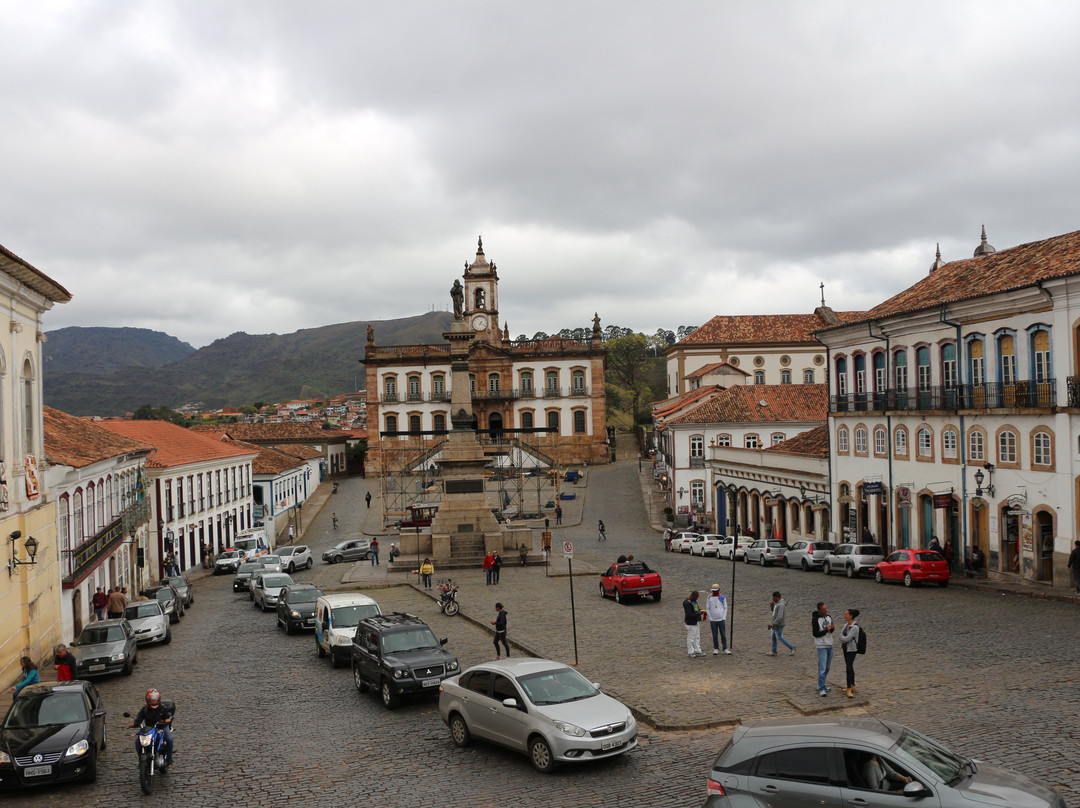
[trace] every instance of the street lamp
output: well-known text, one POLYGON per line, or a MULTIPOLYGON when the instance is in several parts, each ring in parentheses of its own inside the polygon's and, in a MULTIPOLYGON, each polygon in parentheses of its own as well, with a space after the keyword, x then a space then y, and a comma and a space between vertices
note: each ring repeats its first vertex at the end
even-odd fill
POLYGON ((17 556, 18 549, 15 542, 22 537, 21 531, 15 530, 10 535, 12 557, 7 566, 10 578, 14 573, 15 569, 19 566, 29 566, 36 565, 35 559, 39 545, 38 541, 32 536, 27 537, 24 542, 24 546, 29 557, 28 561, 19 560, 17 556))
POLYGON ((981 497, 985 493, 992 498, 995 494, 995 489, 993 483, 994 464, 987 462, 982 468, 975 471, 974 478, 977 486, 975 493, 976 497, 981 497), (987 486, 983 489, 983 483, 986 478, 983 472, 983 468, 989 473, 989 481, 987 486))

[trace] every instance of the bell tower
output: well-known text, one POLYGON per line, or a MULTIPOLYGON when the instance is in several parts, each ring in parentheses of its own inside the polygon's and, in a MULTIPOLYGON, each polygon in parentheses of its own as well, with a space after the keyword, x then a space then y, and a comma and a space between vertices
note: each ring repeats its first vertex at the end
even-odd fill
POLYGON ((475 259, 472 264, 466 264, 464 274, 464 293, 463 320, 479 339, 492 342, 499 342, 501 338, 498 314, 498 279, 496 265, 487 261, 482 244, 482 238, 478 238, 478 245, 475 259))

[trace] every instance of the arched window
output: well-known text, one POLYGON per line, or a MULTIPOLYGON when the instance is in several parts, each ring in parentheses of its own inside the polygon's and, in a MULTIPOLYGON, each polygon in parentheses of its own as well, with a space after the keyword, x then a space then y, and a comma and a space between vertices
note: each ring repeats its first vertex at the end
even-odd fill
POLYGON ((907 457, 908 452, 908 433, 905 427, 898 427, 894 433, 894 439, 895 455, 907 457))
POLYGON ((704 455, 704 436, 699 434, 690 436, 689 443, 690 459, 701 459, 704 455))
POLYGON ((574 395, 582 395, 585 391, 585 375, 583 370, 574 370, 572 373, 572 390, 574 395))
POLYGON ((559 388, 559 382, 558 371, 552 370, 546 372, 546 390, 548 395, 557 395, 559 388))
POLYGON ((421 397, 421 382, 419 376, 411 375, 408 378, 408 393, 410 401, 418 401, 421 397))
POLYGON ((384 389, 385 399, 388 401, 396 400, 396 378, 392 376, 387 376, 384 380, 384 389))
POLYGON ((866 358, 864 354, 859 353, 854 356, 853 360, 855 379, 855 391, 857 395, 865 394, 867 390, 866 365, 866 358))
POLYGON ((397 416, 395 415, 387 415, 385 418, 386 432, 396 432, 398 427, 397 416))
POLYGON ((529 371, 523 371, 520 376, 520 381, 521 393, 524 395, 531 395, 533 390, 533 374, 529 371))
POLYGON ((485 290, 482 288, 477 288, 474 293, 475 309, 485 309, 485 290))
POLYGON ((973 429, 969 432, 968 439, 968 462, 982 464, 985 460, 985 437, 982 431, 978 429, 973 429))
POLYGON ((803 384, 811 384, 815 383, 815 375, 813 369, 805 369, 803 372, 803 384))
POLYGON ((586 414, 584 410, 575 410, 573 414, 574 432, 576 434, 586 434, 586 414))
POLYGON ((877 427, 874 431, 874 451, 876 456, 885 456, 887 449, 887 438, 885 429, 881 427, 877 427))
POLYGON ((94 483, 89 483, 86 490, 85 507, 85 523, 88 536, 93 536, 97 530, 97 513, 95 507, 95 487, 94 483))
POLYGON ((559 412, 555 410, 547 412, 547 424, 548 428, 558 433, 560 425, 559 412))
POLYGON ((885 352, 881 351, 875 351, 872 357, 874 377, 874 387, 875 391, 881 393, 887 390, 887 373, 885 352))
POLYGON ((1003 430, 998 437, 998 460, 999 464, 1018 464, 1017 443, 1017 434, 1010 430, 1003 430))
POLYGON ((998 380, 1003 385, 1015 385, 1017 377, 1015 347, 1015 338, 1011 333, 1003 332, 997 336, 998 358, 998 380))
POLYGON ((906 360, 907 354, 905 350, 898 350, 893 353, 895 388, 898 394, 903 394, 906 390, 908 386, 907 364, 906 360))
POLYGON ((955 387, 959 383, 957 366, 956 347, 954 343, 946 343, 941 348, 942 374, 942 385, 945 387, 955 387))
POLYGON ((856 454, 867 454, 868 448, 868 434, 866 428, 860 426, 855 429, 855 450, 856 454))
POLYGON ((781 370, 781 384, 788 385, 792 384, 792 378, 790 370, 781 370))
POLYGON ((446 422, 445 415, 441 413, 437 413, 433 415, 433 429, 436 431, 446 431, 446 422))
POLYGON ((534 417, 531 411, 521 412, 521 428, 530 430, 534 428, 534 417))
MULTIPOLYGON (((978 336, 971 336, 968 341, 968 359, 970 383, 974 386, 979 386, 984 385, 986 380, 985 371, 985 366, 984 343, 982 338, 978 336)), ((980 404, 976 403, 976 406, 985 406, 985 403, 980 404)))
POLYGON ((445 377, 441 374, 436 374, 432 376, 432 390, 434 396, 440 398, 445 395, 445 377))
POLYGON ((918 455, 921 457, 933 457, 933 441, 931 429, 926 428, 922 428, 917 432, 918 446, 918 455))
POLYGON ((839 427, 837 435, 837 450, 841 453, 847 453, 849 450, 849 435, 847 427, 839 427))
POLYGON ((1032 441, 1032 466, 1052 466, 1054 462, 1053 455, 1053 439, 1049 432, 1041 430, 1034 433, 1032 441))
POLYGON ((837 386, 837 395, 842 397, 847 395, 847 359, 839 356, 836 360, 837 386))
POLYGON ((413 434, 419 434, 421 430, 421 416, 418 414, 409 415, 409 431, 413 434))
POLYGON ((721 447, 731 447, 731 437, 730 433, 721 433, 716 436, 716 446, 721 447))
POLYGON ((71 523, 72 529, 73 547, 77 547, 83 543, 85 535, 84 517, 83 510, 83 491, 80 489, 75 492, 72 502, 72 516, 71 523))
MULTIPOLYGON (((1032 373, 1036 382, 1047 382, 1053 377, 1051 358, 1050 331, 1046 326, 1038 325, 1029 330, 1032 373)), ((1041 401, 1039 405, 1046 405, 1041 401)), ((1046 402, 1051 405, 1054 402, 1046 402)))
POLYGON ((34 377, 33 366, 28 358, 23 364, 22 397, 24 428, 24 455, 38 455, 34 430, 36 422, 37 410, 34 395, 34 377))
POLYGON ((942 433, 942 455, 944 459, 956 459, 958 455, 958 433, 954 430, 950 428, 945 428, 942 433))
POLYGON ((755 385, 765 385, 765 372, 760 370, 754 372, 754 381, 755 385))
POLYGON ((756 449, 760 448, 759 434, 753 433, 749 433, 744 436, 744 448, 749 449, 756 449))
POLYGON ((71 548, 71 505, 69 495, 64 495, 60 497, 58 505, 58 542, 61 547, 66 548, 71 548))
POLYGON ((780 432, 776 432, 771 434, 771 445, 775 446, 785 441, 786 437, 785 433, 780 432))
POLYGON ((490 373, 488 377, 488 390, 493 393, 499 391, 500 378, 498 373, 490 373))

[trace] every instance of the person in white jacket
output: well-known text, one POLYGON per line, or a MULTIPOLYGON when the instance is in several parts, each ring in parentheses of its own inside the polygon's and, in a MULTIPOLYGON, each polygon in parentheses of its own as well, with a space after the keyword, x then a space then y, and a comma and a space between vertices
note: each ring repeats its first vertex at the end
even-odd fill
POLYGON ((714 584, 706 601, 706 609, 711 629, 714 649, 713 654, 718 656, 722 645, 723 653, 730 656, 731 652, 727 645, 726 632, 727 602, 720 590, 719 584, 714 584))

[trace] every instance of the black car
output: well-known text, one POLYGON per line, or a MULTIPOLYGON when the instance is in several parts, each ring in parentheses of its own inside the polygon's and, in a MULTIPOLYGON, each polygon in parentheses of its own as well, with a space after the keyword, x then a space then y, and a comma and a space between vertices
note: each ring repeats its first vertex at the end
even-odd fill
POLYGON ((442 648, 448 638, 438 639, 424 621, 414 615, 396 612, 365 618, 358 623, 351 648, 351 660, 355 686, 362 693, 370 687, 378 690, 386 708, 393 709, 399 705, 402 696, 419 694, 437 696, 443 679, 457 674, 460 669, 457 658, 442 648))
POLYGON ((315 625, 314 617, 316 600, 323 592, 313 584, 301 583, 287 586, 281 590, 276 608, 278 626, 284 627, 285 631, 290 634, 302 629, 314 629, 315 625))
POLYGON ((13 787, 44 785, 74 780, 90 783, 96 781, 98 756, 106 746, 105 709, 98 691, 90 682, 81 680, 30 685, 24 687, 15 698, 0 729, 0 786, 13 787))
POLYGON ((248 591, 252 572, 257 569, 263 569, 262 564, 250 562, 244 562, 238 567, 235 574, 232 587, 234 592, 248 591))
POLYGON ((150 599, 158 600, 169 617, 170 623, 178 623, 185 613, 183 596, 170 584, 166 583, 156 586, 152 586, 141 591, 140 594, 150 599))

